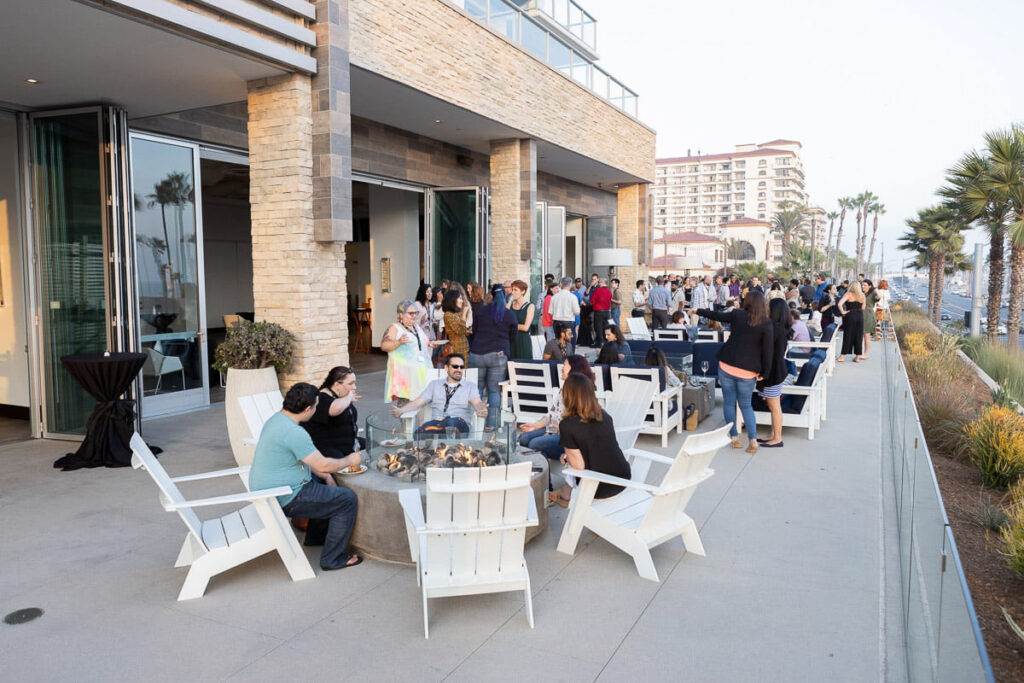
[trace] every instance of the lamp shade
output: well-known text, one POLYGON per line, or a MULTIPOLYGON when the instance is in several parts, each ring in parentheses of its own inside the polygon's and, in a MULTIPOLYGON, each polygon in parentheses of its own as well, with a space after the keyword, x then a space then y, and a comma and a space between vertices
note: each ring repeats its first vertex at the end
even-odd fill
POLYGON ((616 267, 633 265, 633 255, 632 251, 628 249, 612 248, 595 248, 592 251, 591 266, 595 266, 616 267))

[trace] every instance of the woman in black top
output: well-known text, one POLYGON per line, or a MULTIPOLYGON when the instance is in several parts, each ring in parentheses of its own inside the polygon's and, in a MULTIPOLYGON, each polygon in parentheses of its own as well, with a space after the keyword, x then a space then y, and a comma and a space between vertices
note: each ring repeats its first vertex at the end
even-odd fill
POLYGON ((718 351, 719 371, 718 375, 723 395, 723 410, 725 421, 732 424, 730 431, 732 448, 741 448, 736 422, 736 404, 739 403, 748 436, 747 453, 757 453, 756 419, 751 403, 755 382, 771 370, 774 347, 773 325, 768 318, 764 294, 759 289, 750 289, 743 299, 742 308, 729 311, 698 310, 698 315, 730 325, 730 337, 718 351))
POLYGON ((821 314, 821 319, 820 323, 822 330, 829 325, 834 324, 836 310, 835 293, 834 285, 828 284, 824 289, 821 296, 818 301, 819 305, 818 309, 821 314))
MULTIPOLYGON (((577 470, 589 470, 628 480, 631 476, 631 469, 617 443, 612 418, 601 408, 596 396, 594 385, 586 376, 571 373, 565 378, 562 388, 562 397, 564 408, 559 426, 560 444, 566 449, 561 462, 577 470)), ((554 502, 569 500, 576 479, 567 477, 565 485, 557 492, 549 494, 554 502)), ((596 498, 608 498, 621 492, 624 487, 602 483, 597 486, 596 498)))
MULTIPOLYGON (((336 366, 330 370, 319 391, 317 404, 313 416, 301 425, 309 434, 317 450, 326 457, 340 459, 365 447, 365 441, 357 435, 358 414, 354 403, 360 398, 356 391, 356 377, 352 369, 344 366, 336 366)), ((322 546, 326 538, 329 519, 310 519, 305 529, 304 545, 322 546)), ((312 481, 323 483, 319 477, 313 477, 312 481)))
POLYGON ((356 392, 356 377, 352 369, 344 366, 338 366, 331 369, 319 390, 317 406, 311 419, 301 424, 310 435, 318 451, 326 457, 335 458, 343 458, 357 450, 361 450, 365 444, 358 435, 358 414, 355 403, 360 397, 356 392))
POLYGON ((781 389, 788 375, 787 361, 785 357, 789 340, 792 336, 792 318, 785 300, 775 299, 769 302, 769 316, 773 326, 773 355, 771 369, 763 375, 763 379, 758 384, 758 391, 771 411, 772 429, 770 437, 766 439, 757 439, 762 447, 783 447, 782 430, 781 389))

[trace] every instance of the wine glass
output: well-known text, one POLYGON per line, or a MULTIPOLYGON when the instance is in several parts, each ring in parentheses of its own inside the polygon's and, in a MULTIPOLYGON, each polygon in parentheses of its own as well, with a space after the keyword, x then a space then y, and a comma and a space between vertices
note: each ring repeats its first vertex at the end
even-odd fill
POLYGON ((707 374, 709 370, 710 364, 709 366, 709 361, 705 360, 701 362, 701 367, 702 375, 707 376, 707 374))

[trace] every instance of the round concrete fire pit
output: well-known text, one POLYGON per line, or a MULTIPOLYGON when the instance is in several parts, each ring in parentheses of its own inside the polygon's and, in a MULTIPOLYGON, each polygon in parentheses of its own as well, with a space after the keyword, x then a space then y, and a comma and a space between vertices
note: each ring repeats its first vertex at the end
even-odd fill
MULTIPOLYGON (((358 475, 335 475, 336 481, 356 493, 359 501, 357 519, 350 543, 361 553, 375 559, 407 564, 413 564, 408 541, 404 516, 398 497, 399 489, 418 488, 422 496, 425 490, 425 482, 407 482, 380 472, 371 464, 367 471, 358 475)), ((543 457, 532 458, 535 468, 540 467, 543 471, 532 473, 531 482, 538 511, 539 525, 526 529, 526 542, 530 541, 545 530, 548 524, 547 510, 544 506, 548 477, 547 464, 543 457)))

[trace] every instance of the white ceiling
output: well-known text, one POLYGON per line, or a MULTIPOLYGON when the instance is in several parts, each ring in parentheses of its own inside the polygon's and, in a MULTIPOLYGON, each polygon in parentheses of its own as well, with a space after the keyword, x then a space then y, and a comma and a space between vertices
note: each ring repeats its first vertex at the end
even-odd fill
POLYGON ((97 8, 69 0, 0 0, 0 101, 24 109, 54 108, 86 103, 108 102, 124 106, 132 118, 173 112, 243 100, 246 96, 246 80, 283 74, 281 70, 97 8), (39 79, 39 84, 27 84, 26 78, 39 79))
MULTIPOLYGON (((353 115, 368 119, 485 154, 490 154, 490 140, 531 137, 525 133, 392 80, 352 65, 351 70, 351 109, 353 115)), ((637 183, 643 180, 607 165, 543 140, 537 139, 538 170, 591 186, 612 190, 616 185, 637 183)))

